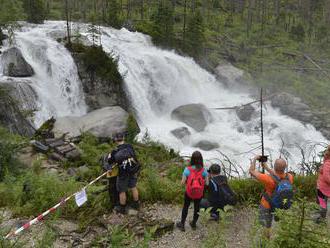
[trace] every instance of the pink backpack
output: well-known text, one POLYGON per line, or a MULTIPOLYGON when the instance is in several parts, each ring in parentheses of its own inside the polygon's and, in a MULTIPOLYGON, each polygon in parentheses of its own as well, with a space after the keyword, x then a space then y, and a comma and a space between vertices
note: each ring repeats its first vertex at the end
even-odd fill
POLYGON ((193 169, 190 165, 188 168, 188 169, 190 172, 190 174, 187 179, 186 188, 186 192, 189 198, 194 199, 192 200, 200 199, 203 197, 205 182, 205 181, 202 175, 204 171, 204 169, 203 168, 198 170, 193 169))

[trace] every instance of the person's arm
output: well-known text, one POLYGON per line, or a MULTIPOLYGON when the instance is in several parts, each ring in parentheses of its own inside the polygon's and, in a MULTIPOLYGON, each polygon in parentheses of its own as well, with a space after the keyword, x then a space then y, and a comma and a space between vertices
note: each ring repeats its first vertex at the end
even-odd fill
POLYGON ((273 169, 269 168, 270 167, 266 164, 268 163, 262 163, 262 166, 269 174, 274 175, 275 175, 275 171, 273 169))
POLYGON ((187 178, 184 174, 182 177, 181 184, 184 185, 186 184, 187 178))
POLYGON ((260 158, 259 154, 258 156, 254 157, 251 162, 249 170, 249 173, 256 178, 258 178, 258 177, 261 173, 257 170, 256 169, 256 161, 260 158))

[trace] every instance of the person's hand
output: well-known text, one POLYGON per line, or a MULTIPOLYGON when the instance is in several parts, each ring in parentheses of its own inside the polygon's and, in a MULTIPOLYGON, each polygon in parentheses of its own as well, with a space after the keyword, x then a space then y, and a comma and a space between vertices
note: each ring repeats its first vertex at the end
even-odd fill
POLYGON ((262 155, 256 155, 253 160, 253 161, 257 161, 260 160, 261 156, 262 155))

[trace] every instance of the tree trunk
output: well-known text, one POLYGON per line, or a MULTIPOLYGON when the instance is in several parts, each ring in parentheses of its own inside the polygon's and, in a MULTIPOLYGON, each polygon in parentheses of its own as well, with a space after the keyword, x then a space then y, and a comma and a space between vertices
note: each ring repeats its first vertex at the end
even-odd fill
POLYGON ((70 0, 65 0, 65 8, 66 22, 67 34, 68 46, 71 47, 71 36, 70 21, 69 5, 68 1, 70 0))

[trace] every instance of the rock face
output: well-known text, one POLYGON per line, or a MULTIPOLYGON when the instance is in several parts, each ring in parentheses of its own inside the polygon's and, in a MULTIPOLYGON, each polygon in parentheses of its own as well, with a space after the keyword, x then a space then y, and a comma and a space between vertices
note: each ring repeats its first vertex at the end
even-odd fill
POLYGON ((174 119, 182 122, 186 124, 191 127, 198 132, 201 132, 205 130, 205 128, 212 118, 212 116, 208 109, 203 105, 201 104, 187 104, 189 105, 184 105, 179 107, 172 111, 171 115, 172 119, 174 119))
POLYGON ((236 113, 240 120, 245 121, 250 121, 252 117, 252 116, 255 112, 255 108, 251 105, 245 105, 247 106, 243 106, 236 109, 236 113))
POLYGON ((4 82, 0 82, 0 96, 1 100, 0 109, 0 124, 3 126, 8 128, 11 132, 25 136, 30 137, 34 134, 35 130, 34 126, 31 120, 23 113, 26 111, 31 111, 36 109, 37 95, 27 81, 18 82, 14 81, 6 81, 4 82))
POLYGON ((112 137, 115 133, 120 132, 126 131, 127 125, 127 121, 129 114, 119 106, 112 107, 108 107, 93 111, 81 117, 68 117, 58 118, 53 129, 55 136, 59 136, 67 132, 69 136, 74 137, 80 136, 84 132, 89 132, 99 138, 107 138, 112 137))
POLYGON ((200 141, 193 146, 201 149, 205 151, 209 151, 214 149, 219 148, 219 144, 214 142, 212 142, 205 140, 201 140, 203 141, 200 141))
POLYGON ((34 71, 32 67, 27 63, 19 49, 15 47, 13 47, 3 52, 2 57, 3 74, 6 76, 15 77, 29 77, 34 75, 34 71))
POLYGON ((279 108, 282 113, 300 121, 307 124, 311 124, 318 130, 328 139, 330 139, 330 134, 329 127, 330 129, 330 124, 324 121, 319 117, 317 113, 315 113, 311 110, 309 106, 303 103, 301 99, 290 94, 284 92, 275 95, 271 100, 271 105, 276 108, 279 108))
POLYGON ((128 111, 129 106, 129 102, 127 98, 122 84, 114 83, 108 80, 105 80, 95 75, 92 78, 88 71, 85 65, 84 65, 82 57, 83 55, 79 53, 72 53, 73 58, 77 66, 79 76, 82 82, 84 94, 85 94, 85 101, 88 106, 90 111, 98 109, 109 106, 119 106, 128 111))

